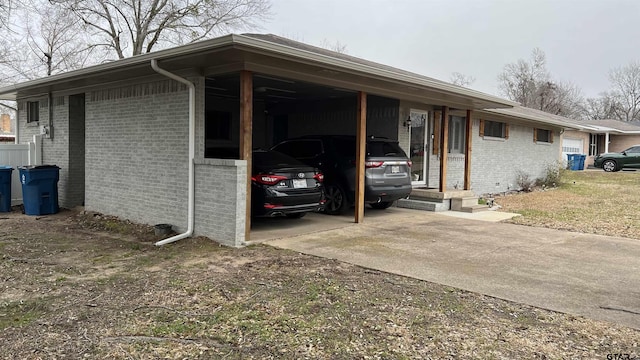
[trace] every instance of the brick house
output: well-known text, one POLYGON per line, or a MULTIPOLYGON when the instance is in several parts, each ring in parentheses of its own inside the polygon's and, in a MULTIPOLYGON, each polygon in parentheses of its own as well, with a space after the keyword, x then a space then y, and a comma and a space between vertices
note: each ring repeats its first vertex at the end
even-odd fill
MULTIPOLYGON (((0 88, 0 99, 18 100, 18 141, 27 143, 34 135, 43 134, 43 162, 60 166, 59 199, 61 207, 84 205, 86 209, 150 224, 169 223, 182 233, 171 241, 194 234, 207 236, 226 245, 241 246, 250 238, 250 157, 252 148, 269 147, 283 138, 315 133, 357 135, 360 142, 367 134, 397 139, 413 161, 414 188, 428 188, 442 194, 454 189, 480 194, 513 189, 516 173, 524 170, 534 178, 542 175, 545 167, 561 158, 557 141, 564 128, 576 128, 565 119, 522 107, 510 101, 395 68, 300 43, 272 35, 235 34, 0 88)), ((362 182, 356 194, 355 222, 363 221, 362 182)))
POLYGON ((602 153, 613 152, 620 152, 634 145, 640 144, 640 127, 637 123, 627 122, 611 119, 606 120, 572 121, 578 129, 567 130, 563 135, 562 145, 563 149, 562 151, 566 161, 566 154, 571 153, 576 153, 587 155, 585 162, 585 167, 593 165, 595 156, 602 153))

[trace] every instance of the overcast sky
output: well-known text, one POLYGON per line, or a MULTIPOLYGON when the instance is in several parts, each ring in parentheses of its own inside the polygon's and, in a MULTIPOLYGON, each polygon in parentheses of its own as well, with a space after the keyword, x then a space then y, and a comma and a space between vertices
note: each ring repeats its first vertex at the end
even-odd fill
POLYGON ((290 38, 318 46, 324 42, 344 44, 348 54, 450 82, 451 72, 459 72, 477 79, 470 87, 488 93, 498 95, 497 76, 506 64, 515 62, 519 59, 529 59, 533 48, 538 47, 546 53, 547 67, 554 80, 569 81, 581 88, 585 96, 594 97, 609 87, 608 71, 640 58, 640 0, 384 0, 273 0, 273 15, 262 31, 290 38))

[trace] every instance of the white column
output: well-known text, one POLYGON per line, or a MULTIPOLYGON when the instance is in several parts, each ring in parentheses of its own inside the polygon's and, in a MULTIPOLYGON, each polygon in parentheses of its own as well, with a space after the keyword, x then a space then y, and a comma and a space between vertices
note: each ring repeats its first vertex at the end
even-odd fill
POLYGON ((608 131, 606 134, 605 132, 605 153, 608 153, 609 151, 609 135, 610 135, 608 131))

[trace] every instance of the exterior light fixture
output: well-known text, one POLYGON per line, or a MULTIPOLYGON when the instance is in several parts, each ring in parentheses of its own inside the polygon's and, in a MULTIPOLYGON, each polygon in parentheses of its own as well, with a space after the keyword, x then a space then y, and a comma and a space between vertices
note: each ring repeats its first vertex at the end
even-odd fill
POLYGON ((403 126, 407 128, 407 130, 408 132, 411 126, 411 119, 410 115, 407 119, 407 120, 404 121, 403 126))

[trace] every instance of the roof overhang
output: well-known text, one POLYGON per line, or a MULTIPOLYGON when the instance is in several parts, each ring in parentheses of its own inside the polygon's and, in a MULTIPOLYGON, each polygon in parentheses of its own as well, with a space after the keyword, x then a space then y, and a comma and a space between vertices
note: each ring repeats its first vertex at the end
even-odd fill
POLYGON ((517 105, 513 102, 480 92, 391 68, 352 61, 244 35, 231 34, 226 36, 132 57, 0 88, 0 99, 13 100, 57 92, 67 92, 111 84, 136 78, 156 75, 149 63, 155 58, 164 69, 179 73, 194 72, 203 76, 246 70, 302 81, 306 81, 405 100, 464 109, 508 108, 517 105))
POLYGON ((495 118, 497 117, 507 121, 518 123, 539 125, 557 127, 557 128, 566 129, 580 130, 580 127, 575 124, 560 119, 556 116, 549 116, 545 113, 536 114, 532 113, 525 113, 521 112, 516 108, 511 109, 488 109, 476 112, 479 114, 495 118))

